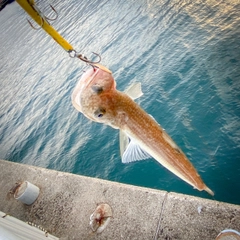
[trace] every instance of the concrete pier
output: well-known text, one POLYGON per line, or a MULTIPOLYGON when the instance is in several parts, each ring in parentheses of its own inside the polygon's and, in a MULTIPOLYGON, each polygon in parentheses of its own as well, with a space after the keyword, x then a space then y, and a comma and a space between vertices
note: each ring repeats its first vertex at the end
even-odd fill
POLYGON ((240 206, 184 195, 112 182, 103 180, 56 171, 32 166, 0 160, 0 211, 4 212, 25 222, 31 222, 47 230, 48 232, 62 240, 81 239, 116 239, 142 240, 146 239, 189 240, 211 240, 215 239, 219 232, 227 228, 235 229, 240 232, 240 206), (40 188, 40 194, 37 200, 30 206, 25 205, 13 198, 9 191, 16 183, 25 180, 31 182, 40 188), (104 231, 99 234, 93 233, 89 225, 89 218, 99 203, 108 203, 111 207, 113 212, 113 216, 110 222, 104 231))

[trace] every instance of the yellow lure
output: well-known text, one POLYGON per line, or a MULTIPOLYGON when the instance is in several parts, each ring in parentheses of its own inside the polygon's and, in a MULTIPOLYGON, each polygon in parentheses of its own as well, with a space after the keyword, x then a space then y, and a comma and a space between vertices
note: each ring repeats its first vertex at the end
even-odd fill
POLYGON ((68 52, 74 51, 74 48, 57 32, 39 12, 38 12, 36 7, 35 6, 34 0, 16 0, 17 3, 30 15, 32 19, 46 31, 62 48, 68 52))

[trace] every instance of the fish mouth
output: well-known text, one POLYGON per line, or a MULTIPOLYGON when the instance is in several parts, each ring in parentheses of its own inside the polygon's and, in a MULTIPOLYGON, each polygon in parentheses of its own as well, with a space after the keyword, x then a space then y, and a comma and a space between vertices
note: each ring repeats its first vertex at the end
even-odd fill
POLYGON ((71 97, 73 106, 79 111, 83 113, 82 110, 81 102, 80 101, 82 93, 96 80, 98 73, 102 72, 101 71, 111 75, 112 73, 109 69, 104 66, 100 64, 91 64, 91 67, 93 68, 89 68, 82 76, 75 88, 73 92, 71 97))
POLYGON ((110 74, 112 74, 112 73, 109 69, 104 66, 100 64, 92 64, 92 69, 87 70, 87 71, 82 77, 81 81, 87 81, 84 88, 87 88, 91 83, 94 79, 98 72, 101 71, 101 70, 110 74))
POLYGON ((97 73, 98 72, 96 68, 89 68, 82 76, 81 78, 75 87, 72 93, 71 98, 73 106, 79 111, 82 112, 81 102, 80 101, 82 92, 85 90, 94 79, 97 73))
POLYGON ((104 66, 100 64, 97 63, 93 65, 92 64, 93 68, 95 68, 93 67, 98 68, 108 73, 112 74, 112 73, 109 69, 104 66))

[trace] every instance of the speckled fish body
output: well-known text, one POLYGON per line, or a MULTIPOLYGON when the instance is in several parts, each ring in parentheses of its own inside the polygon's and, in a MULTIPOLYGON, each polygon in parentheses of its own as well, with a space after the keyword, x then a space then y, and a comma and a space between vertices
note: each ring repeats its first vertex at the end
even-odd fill
MULTIPOLYGON (((191 163, 185 155, 174 142, 170 137, 152 117, 148 114, 135 102, 126 94, 117 90, 115 82, 110 71, 100 66, 99 68, 95 67, 85 72, 75 88, 72 95, 72 102, 75 108, 82 113, 88 118, 93 121, 106 124, 122 131, 137 145, 161 164, 177 176, 202 192, 203 189, 213 196, 213 192, 206 186, 197 172, 191 163)), ((134 159, 138 161, 142 159, 134 159)))

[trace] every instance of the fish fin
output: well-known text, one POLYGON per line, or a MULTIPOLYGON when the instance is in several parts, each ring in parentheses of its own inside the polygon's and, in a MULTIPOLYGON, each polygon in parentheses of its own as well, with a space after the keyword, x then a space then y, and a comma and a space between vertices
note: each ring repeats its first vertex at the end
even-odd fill
POLYGON ((142 96, 143 94, 142 90, 141 89, 141 84, 139 81, 138 83, 134 83, 129 86, 124 92, 130 97, 134 100, 142 96))
POLYGON ((123 158, 123 154, 127 148, 127 147, 129 144, 129 138, 121 129, 119 132, 119 138, 120 148, 120 152, 121 158, 123 158))
MULTIPOLYGON (((154 117, 150 114, 148 115, 162 128, 161 126, 154 117)), ((164 128, 163 130, 165 130, 164 128)))
POLYGON ((122 157, 122 161, 123 163, 127 163, 135 161, 144 160, 150 158, 152 158, 150 154, 149 154, 144 150, 137 144, 133 141, 130 141, 130 142, 127 146, 125 151, 123 152, 122 157))
POLYGON ((214 196, 214 192, 209 188, 206 186, 205 186, 204 190, 210 194, 210 195, 214 196))

